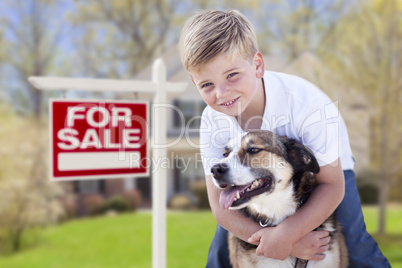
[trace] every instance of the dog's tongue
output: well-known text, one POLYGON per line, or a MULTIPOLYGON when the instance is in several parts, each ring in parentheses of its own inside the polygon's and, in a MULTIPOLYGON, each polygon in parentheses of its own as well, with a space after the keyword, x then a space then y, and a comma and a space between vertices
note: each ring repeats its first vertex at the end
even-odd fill
POLYGON ((229 208, 233 203, 234 200, 237 194, 237 192, 240 192, 247 188, 250 185, 246 185, 244 186, 238 186, 232 187, 228 189, 221 192, 219 200, 219 203, 222 208, 225 209, 229 208))

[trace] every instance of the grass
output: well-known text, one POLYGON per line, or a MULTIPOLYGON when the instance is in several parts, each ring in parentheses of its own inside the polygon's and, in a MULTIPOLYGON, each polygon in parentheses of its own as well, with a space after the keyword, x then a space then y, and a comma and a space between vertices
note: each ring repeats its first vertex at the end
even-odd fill
MULTIPOLYGON (((139 212, 134 214, 125 214, 114 217, 103 217, 70 221, 64 224, 32 233, 28 237, 28 242, 20 253, 12 255, 0 257, 0 268, 67 268, 71 267, 78 268, 125 268, 152 267, 152 229, 151 225, 152 215, 148 212, 139 212)), ((216 222, 209 211, 203 212, 169 212, 167 218, 167 267, 179 268, 204 267, 208 251, 209 244, 215 231, 216 222)), ((387 235, 381 236, 374 235, 384 253, 389 259, 393 268, 402 268, 402 257, 400 253, 402 246, 402 207, 390 207, 387 214, 387 235)), ((364 212, 368 230, 372 233, 376 232, 378 212, 375 207, 365 207, 364 212)))
POLYGON ((364 207, 363 211, 367 228, 369 232, 377 242, 383 254, 387 257, 391 264, 392 268, 402 268, 402 206, 391 205, 387 207, 386 224, 386 235, 380 235, 376 234, 378 226, 378 207, 364 207))
MULTIPOLYGON (((67 267, 82 268, 125 268, 152 267, 152 215, 148 212, 139 212, 132 214, 125 214, 114 217, 103 217, 71 221, 61 225, 45 229, 41 233, 35 244, 31 243, 22 252, 13 255, 0 257, 0 268, 63 268, 67 267)), ((209 244, 215 231, 216 223, 210 211, 204 212, 168 213, 167 222, 167 267, 203 267, 206 260, 209 244), (200 265, 193 265, 200 262, 200 265)))

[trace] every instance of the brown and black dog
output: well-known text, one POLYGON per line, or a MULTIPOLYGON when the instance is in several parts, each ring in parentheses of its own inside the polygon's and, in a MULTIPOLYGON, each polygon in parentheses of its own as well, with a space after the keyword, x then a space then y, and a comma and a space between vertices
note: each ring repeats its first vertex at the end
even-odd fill
MULTIPOLYGON (((262 227, 275 226, 297 211, 309 197, 315 186, 313 173, 318 173, 320 169, 316 159, 309 149, 295 140, 282 136, 277 135, 269 131, 259 130, 246 133, 231 140, 223 152, 224 157, 219 164, 214 165, 211 170, 215 185, 223 190, 220 197, 220 206, 225 209, 238 209, 248 217, 259 223, 262 227)), ((341 231, 341 227, 333 213, 319 228, 330 232, 331 236, 330 247, 326 252, 326 258, 321 261, 306 261, 290 256, 285 260, 278 260, 256 255, 256 246, 247 243, 239 239, 230 232, 228 237, 230 257, 233 267, 317 267, 324 268, 347 267, 348 258, 346 245, 341 231)))

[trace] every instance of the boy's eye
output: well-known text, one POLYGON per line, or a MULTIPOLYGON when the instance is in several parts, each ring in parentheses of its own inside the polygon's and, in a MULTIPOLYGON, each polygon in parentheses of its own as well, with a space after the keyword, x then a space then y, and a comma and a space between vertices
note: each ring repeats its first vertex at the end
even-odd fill
POLYGON ((205 88, 210 86, 213 84, 211 83, 206 83, 202 85, 201 88, 205 88))
POLYGON ((228 78, 234 77, 234 76, 238 74, 239 73, 234 72, 236 73, 230 73, 228 76, 228 78))

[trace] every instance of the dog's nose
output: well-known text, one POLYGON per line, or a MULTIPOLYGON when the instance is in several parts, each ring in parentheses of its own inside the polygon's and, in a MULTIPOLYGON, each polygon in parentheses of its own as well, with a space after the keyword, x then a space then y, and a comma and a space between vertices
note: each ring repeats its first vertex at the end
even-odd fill
POLYGON ((214 165, 211 169, 211 172, 215 178, 224 175, 229 169, 229 168, 228 164, 224 163, 214 165))

